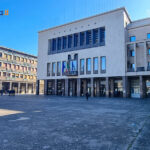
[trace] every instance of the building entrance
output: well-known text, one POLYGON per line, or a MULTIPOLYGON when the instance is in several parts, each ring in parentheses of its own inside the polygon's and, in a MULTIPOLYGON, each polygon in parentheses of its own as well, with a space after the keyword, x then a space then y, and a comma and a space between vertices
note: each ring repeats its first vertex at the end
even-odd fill
POLYGON ((69 79, 69 96, 77 96, 77 79, 69 79))

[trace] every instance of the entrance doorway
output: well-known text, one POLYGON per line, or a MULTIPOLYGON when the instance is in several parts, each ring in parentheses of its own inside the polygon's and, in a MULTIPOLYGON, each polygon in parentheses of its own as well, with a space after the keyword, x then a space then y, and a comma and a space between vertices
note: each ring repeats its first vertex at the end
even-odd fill
POLYGON ((77 96, 77 79, 69 79, 69 96, 77 96))

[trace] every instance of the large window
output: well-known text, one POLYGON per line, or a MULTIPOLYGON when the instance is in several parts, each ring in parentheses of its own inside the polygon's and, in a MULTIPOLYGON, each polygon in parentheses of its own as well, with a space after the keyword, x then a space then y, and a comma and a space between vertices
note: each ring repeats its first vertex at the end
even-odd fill
POLYGON ((80 62, 80 74, 84 74, 84 59, 81 59, 80 62))
POLYGON ((150 33, 147 34, 147 39, 150 39, 150 33))
MULTIPOLYGON (((47 76, 50 76, 50 63, 47 63, 47 76)), ((23 67, 23 69, 24 69, 24 68, 23 67)))
POLYGON ((63 37, 63 49, 66 49, 67 41, 67 37, 63 37))
POLYGON ((68 38, 68 48, 71 48, 72 46, 72 35, 69 35, 68 38))
POLYGON ((130 51, 130 56, 133 57, 135 56, 135 51, 133 50, 130 51))
POLYGON ((74 34, 74 47, 77 47, 78 45, 78 34, 74 34))
POLYGON ((148 55, 150 55, 150 47, 148 50, 148 55))
POLYGON ((57 50, 61 50, 61 38, 56 39, 58 40, 57 45, 57 50))
POLYGON ((81 32, 80 35, 80 46, 83 46, 84 44, 85 39, 85 35, 84 32, 81 32))
POLYGON ((57 62, 57 75, 59 76, 61 72, 61 62, 57 62))
POLYGON ((95 57, 93 60, 93 69, 94 73, 98 73, 98 57, 95 57))
POLYGON ((136 37, 135 36, 131 36, 130 38, 130 42, 132 42, 136 41, 136 37))
POLYGON ((55 51, 56 49, 56 39, 53 39, 52 42, 52 51, 55 51))
POLYGON ((86 43, 87 45, 91 44, 91 40, 92 42, 91 37, 91 30, 90 30, 86 32, 86 43))
POLYGON ((97 44, 98 42, 98 29, 94 29, 93 32, 93 44, 97 44))
POLYGON ((105 43, 105 27, 101 27, 103 28, 100 28, 100 43, 106 44, 105 43))
POLYGON ((71 60, 70 63, 70 71, 77 71, 77 60, 71 60))
POLYGON ((55 76, 56 69, 55 66, 56 68, 54 61, 52 64, 52 75, 55 76))
POLYGON ((106 58, 107 57, 103 56, 101 58, 101 73, 105 73, 106 71, 106 58))
POLYGON ((88 58, 86 61, 87 74, 91 73, 91 58, 88 58))
POLYGON ((62 64, 62 73, 64 76, 65 71, 66 73, 67 66, 66 61, 63 61, 62 64))

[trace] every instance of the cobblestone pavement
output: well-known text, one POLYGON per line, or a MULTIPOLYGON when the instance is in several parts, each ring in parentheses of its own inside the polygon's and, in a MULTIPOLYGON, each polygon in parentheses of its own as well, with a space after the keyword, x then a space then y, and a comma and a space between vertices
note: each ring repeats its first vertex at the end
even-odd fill
POLYGON ((67 97, 45 96, 0 96, 0 150, 150 150, 150 99, 141 99, 101 98, 91 98, 87 101, 83 98, 67 97))

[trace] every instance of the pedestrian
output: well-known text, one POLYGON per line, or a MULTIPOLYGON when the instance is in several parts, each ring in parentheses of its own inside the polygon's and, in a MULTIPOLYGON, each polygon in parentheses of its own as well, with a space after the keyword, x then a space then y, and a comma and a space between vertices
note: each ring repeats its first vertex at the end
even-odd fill
POLYGON ((89 95, 87 91, 86 93, 86 99, 88 102, 88 100, 89 95))

